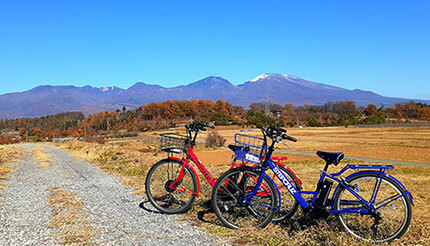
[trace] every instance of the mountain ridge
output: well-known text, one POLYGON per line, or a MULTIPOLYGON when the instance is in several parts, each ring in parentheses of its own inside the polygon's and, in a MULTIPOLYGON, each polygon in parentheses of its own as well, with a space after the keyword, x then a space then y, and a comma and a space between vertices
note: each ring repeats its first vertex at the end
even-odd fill
POLYGON ((267 97, 271 103, 284 104, 290 103, 296 106, 307 104, 320 105, 329 102, 352 100, 359 106, 365 106, 369 104, 391 106, 397 103, 407 102, 411 100, 430 104, 430 100, 409 99, 389 97, 385 97, 373 92, 360 89, 351 90, 323 83, 311 81, 287 74, 265 73, 253 79, 238 85, 233 85, 230 81, 218 76, 210 76, 188 84, 171 87, 164 87, 160 85, 137 82, 125 90, 116 86, 104 87, 93 87, 89 85, 80 87, 72 85, 61 86, 49 85, 40 85, 26 91, 0 95, 0 119, 11 118, 35 117, 69 111, 81 111, 87 114, 109 110, 114 110, 125 106, 131 108, 153 102, 159 102, 169 100, 186 100, 201 99, 214 101, 221 99, 239 106, 248 107, 251 103, 265 101, 267 97))

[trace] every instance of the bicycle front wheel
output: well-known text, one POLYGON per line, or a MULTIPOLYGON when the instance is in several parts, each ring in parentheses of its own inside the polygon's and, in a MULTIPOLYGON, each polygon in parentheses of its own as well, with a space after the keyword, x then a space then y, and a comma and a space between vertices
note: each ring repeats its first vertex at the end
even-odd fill
POLYGON ((196 197, 197 189, 197 181, 195 175, 188 166, 184 166, 182 162, 176 160, 166 159, 160 161, 153 165, 146 176, 145 187, 147 196, 152 205, 161 212, 169 214, 173 214, 186 212, 190 208, 196 197), (183 177, 178 180, 179 175, 182 168, 183 168, 183 177), (176 181, 173 188, 170 185, 176 181))
POLYGON ((409 196, 405 194, 405 189, 390 177, 384 176, 381 178, 380 174, 374 173, 362 173, 347 179, 346 182, 365 200, 377 208, 375 214, 367 214, 359 213, 359 210, 367 208, 351 192, 340 186, 337 190, 334 196, 334 210, 348 209, 356 213, 339 213, 337 216, 341 226, 354 236, 363 240, 375 243, 388 242, 401 237, 407 230, 410 224, 412 214, 411 203, 409 196))
MULTIPOLYGON (((273 218, 273 222, 279 222, 292 217, 297 210, 299 206, 299 204, 295 198, 275 175, 272 170, 268 170, 267 174, 273 179, 279 190, 280 194, 281 205, 280 209, 276 211, 273 218)), ((285 167, 279 165, 278 167, 287 178, 297 190, 301 190, 299 183, 294 174, 285 167)))
POLYGON ((222 175, 217 181, 213 189, 212 196, 212 206, 216 215, 221 222, 226 226, 233 229, 247 228, 251 227, 264 228, 272 219, 276 210, 274 209, 278 206, 277 191, 269 177, 265 176, 255 195, 245 204, 244 199, 253 192, 257 185, 259 173, 251 169, 240 167, 228 171, 222 175))

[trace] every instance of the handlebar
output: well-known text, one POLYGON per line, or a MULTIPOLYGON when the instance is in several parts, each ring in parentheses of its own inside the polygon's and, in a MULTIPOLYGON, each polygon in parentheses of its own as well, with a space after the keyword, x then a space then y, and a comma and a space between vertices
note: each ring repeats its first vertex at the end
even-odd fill
POLYGON ((195 143, 195 141, 199 131, 205 131, 207 130, 206 127, 213 128, 211 129, 216 128, 213 126, 203 122, 194 122, 196 123, 192 123, 185 126, 187 134, 187 136, 191 142, 190 143, 194 145, 195 143))
POLYGON ((210 125, 206 123, 202 122, 195 122, 197 123, 193 123, 186 125, 186 127, 187 129, 194 132, 203 131, 207 131, 206 127, 214 129, 215 128, 214 125, 210 125))
POLYGON ((297 139, 286 134, 287 131, 277 126, 270 126, 266 128, 267 129, 261 128, 261 129, 265 138, 266 138, 266 136, 273 140, 275 142, 279 142, 282 140, 288 140, 293 142, 297 142, 297 139))

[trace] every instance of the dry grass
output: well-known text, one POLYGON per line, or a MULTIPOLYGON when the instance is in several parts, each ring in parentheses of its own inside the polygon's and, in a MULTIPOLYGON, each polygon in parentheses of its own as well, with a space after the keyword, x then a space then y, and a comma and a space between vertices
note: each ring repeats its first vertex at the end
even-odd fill
MULTIPOLYGON (((299 139, 296 143, 289 142, 292 150, 314 152, 318 150, 333 151, 342 151, 348 156, 352 156, 405 161, 430 163, 430 127, 420 127, 416 128, 412 127, 401 128, 397 127, 389 128, 380 128, 328 127, 324 128, 287 128, 288 134, 299 139)), ((226 144, 234 144, 234 134, 239 132, 239 128, 230 128, 215 129, 221 136, 227 140, 226 144)), ((261 131, 257 129, 240 133, 248 135, 262 137, 261 131)), ((203 141, 208 137, 209 131, 199 133, 198 141, 203 141)), ((183 128, 165 132, 174 132, 184 134, 183 128)), ((277 145, 278 148, 286 148, 285 146, 277 145)), ((153 133, 144 133, 147 134, 155 134, 153 133)))
MULTIPOLYGON (((13 167, 4 165, 4 164, 17 162, 21 160, 25 156, 26 152, 27 151, 22 148, 5 146, 0 146, 0 180, 5 180, 7 179, 7 175, 17 167, 13 167)), ((1 189, 5 188, 4 184, 0 184, 0 189, 1 189)))
POLYGON ((0 147, 0 164, 9 163, 14 163, 20 161, 26 154, 26 150, 22 148, 17 147, 1 146, 0 147))
POLYGON ((33 148, 32 151, 35 161, 39 164, 39 168, 45 168, 51 166, 52 161, 51 156, 52 158, 51 154, 46 153, 45 149, 41 147, 35 147, 37 148, 33 148))
POLYGON ((60 237, 60 243, 64 245, 86 245, 91 244, 90 240, 97 235, 95 228, 91 226, 87 220, 87 215, 82 210, 84 203, 81 201, 76 199, 75 194, 69 191, 61 189, 64 186, 57 186, 46 189, 51 192, 48 203, 52 209, 53 214, 51 218, 49 227, 55 231, 54 237, 60 237))
POLYGON ((406 161, 430 163, 430 128, 350 128, 334 127, 332 128, 316 128, 292 129, 287 132, 296 138, 300 141, 292 144, 292 149, 311 152, 318 150, 335 151, 341 151, 346 153, 346 155, 353 156, 406 161))
MULTIPOLYGON (((430 139, 430 129, 423 128, 415 129, 411 128, 397 129, 324 128, 320 129, 292 129, 288 132, 299 139, 298 144, 293 144, 292 149, 298 149, 306 151, 313 151, 321 148, 327 150, 340 148, 340 151, 357 149, 356 154, 345 153, 351 155, 378 158, 385 158, 381 153, 382 148, 392 148, 390 159, 417 161, 426 161, 430 152, 427 139, 430 139), (412 160, 407 156, 415 151, 419 149, 415 156, 423 156, 418 160, 412 160)), ((358 241, 347 234, 339 230, 335 220, 331 217, 326 220, 310 221, 305 229, 300 231, 294 231, 286 224, 273 224, 262 230, 231 230, 221 226, 215 215, 206 209, 203 203, 210 198, 212 188, 200 174, 201 184, 201 193, 190 211, 183 216, 184 220, 191 221, 213 235, 223 237, 238 244, 273 245, 369 245, 361 241, 358 241)), ((124 183, 129 187, 143 191, 145 175, 150 166, 166 156, 152 147, 139 142, 122 140, 121 142, 101 144, 76 142, 62 143, 58 145, 66 149, 75 156, 92 162, 110 173, 121 176, 124 183)), ((430 245, 430 195, 427 191, 430 184, 430 168, 397 165, 390 173, 402 182, 414 196, 413 219, 408 232, 399 240, 392 243, 392 245, 430 245)), ((319 176, 319 171, 323 166, 323 162, 307 157, 302 159, 294 157, 288 164, 303 181, 303 189, 308 190, 314 190, 316 182, 319 176)), ((203 149, 199 146, 197 154, 213 176, 217 177, 229 168, 231 153, 225 147, 214 151, 203 149)), ((227 138, 227 143, 232 143, 232 137, 237 130, 226 129, 219 132, 223 137, 227 138)), ((244 133, 257 136, 262 135, 257 131, 244 133)), ((203 140, 207 133, 203 133, 198 140, 203 140)), ((334 172, 339 168, 331 167, 329 171, 334 172)))
MULTIPOLYGON (((211 197, 211 187, 204 181, 202 181, 202 191, 200 195, 197 199, 190 212, 182 216, 186 220, 191 220, 196 225, 214 235, 227 238, 238 244, 265 245, 372 245, 361 241, 357 240, 348 234, 340 230, 334 217, 332 216, 324 220, 313 220, 302 222, 304 226, 304 230, 298 231, 292 230, 291 226, 286 222, 279 224, 272 224, 262 230, 251 229, 243 230, 231 230, 222 226, 214 214, 204 207, 203 203, 211 197)), ((430 195, 427 191, 430 184, 430 168, 414 167, 400 165, 396 165, 396 168, 389 173, 400 180, 414 196, 413 218, 408 232, 400 239, 389 245, 430 245, 430 195)), ((300 161, 296 162, 288 162, 288 166, 293 169, 302 181, 304 190, 314 190, 317 181, 319 177, 319 171, 325 164, 321 161, 300 161)), ((219 166, 210 170, 221 173, 228 168, 229 165, 219 166)), ((340 170, 340 167, 331 167, 328 171, 333 172, 340 170)), ((297 212, 293 219, 299 219, 301 212, 297 212)))

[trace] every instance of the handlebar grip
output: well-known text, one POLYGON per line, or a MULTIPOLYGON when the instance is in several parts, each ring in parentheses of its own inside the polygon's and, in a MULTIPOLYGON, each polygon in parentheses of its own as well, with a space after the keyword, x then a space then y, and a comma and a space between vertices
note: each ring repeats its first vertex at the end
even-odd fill
POLYGON ((204 122, 200 122, 199 124, 198 122, 198 126, 200 130, 204 131, 208 130, 204 127, 208 127, 214 129, 215 127, 214 125, 210 125, 210 124, 204 122))
POLYGON ((289 136, 285 134, 283 134, 282 137, 283 139, 288 140, 293 142, 297 142, 297 139, 293 137, 289 136))
POLYGON ((275 126, 277 127, 275 129, 280 132, 284 133, 287 132, 285 129, 275 126))

